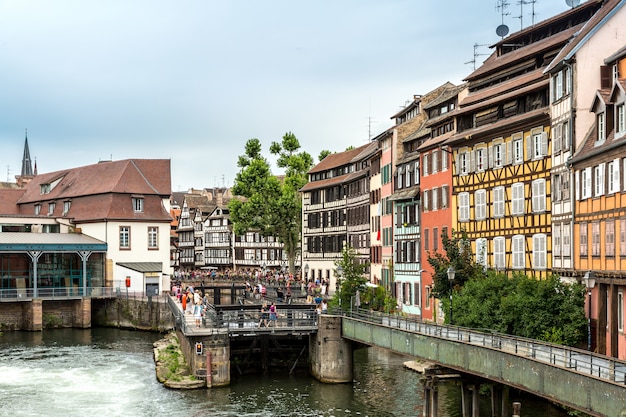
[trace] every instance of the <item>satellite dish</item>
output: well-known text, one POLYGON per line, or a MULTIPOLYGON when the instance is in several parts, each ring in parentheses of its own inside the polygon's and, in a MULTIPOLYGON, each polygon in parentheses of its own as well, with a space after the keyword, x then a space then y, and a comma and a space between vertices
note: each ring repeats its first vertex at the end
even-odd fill
POLYGON ((566 4, 570 7, 573 8, 577 7, 580 3, 580 0, 565 0, 566 4))
MULTIPOLYGON (((509 29, 507 25, 501 24, 496 29, 496 34, 501 37, 505 37, 509 32, 509 29)), ((569 1, 576 1, 574 0, 566 0, 569 1)))

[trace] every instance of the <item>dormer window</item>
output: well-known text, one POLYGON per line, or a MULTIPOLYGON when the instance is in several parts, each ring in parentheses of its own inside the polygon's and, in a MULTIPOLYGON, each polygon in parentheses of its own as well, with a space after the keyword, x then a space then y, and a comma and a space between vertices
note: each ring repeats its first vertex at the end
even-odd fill
POLYGON ((133 211, 136 212, 143 212, 144 200, 143 198, 139 197, 132 197, 132 201, 133 211))
POLYGON ((45 184, 41 184, 40 187, 40 194, 47 194, 50 192, 51 188, 49 183, 45 184))
POLYGON ((626 103, 622 103, 616 106, 616 134, 621 136, 622 135, 626 132, 626 103))
POLYGON ((63 214, 64 216, 69 212, 71 205, 71 201, 65 201, 64 204, 63 210, 63 214))
POLYGON ((53 215, 56 205, 55 203, 49 203, 48 215, 53 215))
POLYGON ((36 204, 34 207, 35 215, 40 215, 41 211, 41 204, 36 204))

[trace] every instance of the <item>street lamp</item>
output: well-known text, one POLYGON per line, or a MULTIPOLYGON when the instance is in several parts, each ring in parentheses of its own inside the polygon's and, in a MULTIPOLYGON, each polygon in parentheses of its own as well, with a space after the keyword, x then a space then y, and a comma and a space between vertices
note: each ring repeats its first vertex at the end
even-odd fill
POLYGON ((304 277, 307 282, 308 280, 309 266, 307 262, 304 267, 305 277, 304 277))
POLYGON ((339 296, 339 301, 340 307, 341 309, 341 280, 343 272, 343 269, 341 265, 338 265, 337 268, 337 273, 338 279, 336 283, 336 292, 338 292, 339 296))
POLYGON ((588 333, 587 350, 591 351, 592 340, 591 329, 591 321, 592 309, 591 305, 592 295, 592 290, 595 286, 595 275, 593 271, 587 271, 583 277, 587 291, 588 297, 588 320, 587 327, 588 333))
POLYGON ((455 278, 456 271, 452 265, 451 264, 447 270, 447 274, 449 282, 450 288, 449 294, 450 308, 450 317, 449 324, 452 325, 453 323, 452 319, 453 315, 452 298, 452 284, 455 278))

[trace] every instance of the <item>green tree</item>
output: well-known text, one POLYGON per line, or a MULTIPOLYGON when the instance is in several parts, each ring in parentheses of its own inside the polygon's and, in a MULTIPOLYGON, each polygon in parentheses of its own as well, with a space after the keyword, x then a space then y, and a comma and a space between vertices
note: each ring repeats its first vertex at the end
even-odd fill
POLYGON ((325 158, 332 153, 331 151, 327 150, 321 150, 318 156, 318 161, 320 161, 320 162, 325 158))
POLYGON ((544 280, 536 280, 518 272, 510 277, 505 274, 489 271, 488 273, 474 277, 466 282, 464 286, 455 291, 453 302, 454 314, 454 324, 465 327, 496 330, 497 332, 574 346, 585 340, 587 323, 584 312, 584 287, 580 284, 566 284, 557 277, 552 276, 544 280))
POLYGON ((290 271, 294 272, 294 263, 300 246, 301 226, 301 201, 299 190, 307 183, 307 173, 313 165, 313 158, 306 152, 298 152, 300 148, 299 142, 293 133, 289 132, 283 136, 281 143, 273 142, 270 147, 270 152, 277 156, 277 166, 285 170, 285 176, 281 179, 272 174, 269 162, 261 153, 262 148, 259 140, 255 138, 246 141, 244 154, 238 157, 239 171, 236 176, 232 194, 242 198, 229 201, 229 207, 234 233, 240 235, 252 230, 257 231, 264 236, 276 236, 284 245, 284 250, 288 255, 290 271))
POLYGON ((444 235, 441 236, 444 252, 428 252, 428 262, 432 266, 435 273, 432 292, 433 296, 442 300, 449 298, 450 292, 450 283, 448 277, 447 270, 451 265, 455 271, 455 277, 452 283, 454 288, 462 287, 466 281, 473 277, 482 275, 483 267, 476 263, 471 246, 470 242, 465 231, 457 232, 452 231, 452 236, 444 235))

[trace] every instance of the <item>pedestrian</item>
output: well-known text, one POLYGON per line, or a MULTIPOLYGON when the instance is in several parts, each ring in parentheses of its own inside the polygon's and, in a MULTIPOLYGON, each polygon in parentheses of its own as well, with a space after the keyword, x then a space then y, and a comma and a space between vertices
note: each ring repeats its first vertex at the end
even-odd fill
POLYGON ((267 304, 265 301, 262 305, 260 319, 258 327, 260 328, 262 323, 265 327, 268 327, 268 311, 267 304))
POLYGON ((270 326, 276 327, 277 317, 277 311, 276 306, 274 302, 273 301, 269 309, 269 312, 270 326))
POLYGON ((186 312, 187 304, 187 295, 185 292, 181 297, 182 309, 184 314, 186 312))
POLYGON ((196 325, 199 328, 201 326, 202 312, 202 306, 200 302, 199 302, 194 305, 194 308, 193 313, 196 325))
POLYGON ((328 306, 327 301, 328 300, 324 299, 321 304, 321 312, 322 314, 326 314, 328 310, 328 306))

